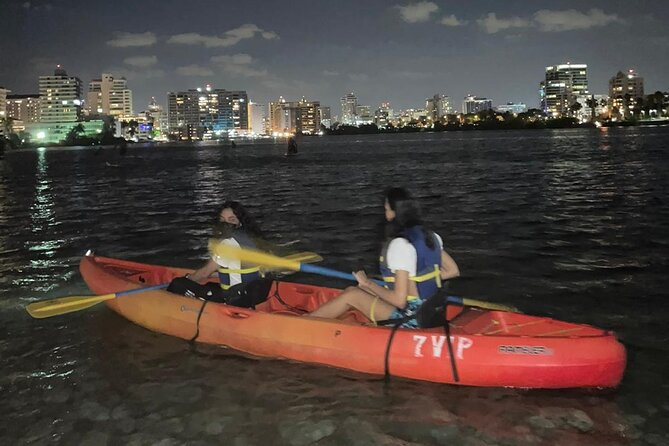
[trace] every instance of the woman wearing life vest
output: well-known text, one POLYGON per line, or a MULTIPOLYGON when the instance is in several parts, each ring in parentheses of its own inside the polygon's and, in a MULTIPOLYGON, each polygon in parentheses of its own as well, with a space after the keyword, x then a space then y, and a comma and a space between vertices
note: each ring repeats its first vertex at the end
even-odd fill
MULTIPOLYGON (((329 318, 337 318, 350 309, 357 309, 367 316, 373 322, 391 319, 402 319, 414 314, 423 302, 433 296, 441 286, 442 281, 459 276, 459 268, 449 254, 444 251, 441 237, 423 227, 418 205, 404 188, 391 188, 385 194, 386 241, 380 257, 380 269, 387 287, 380 286, 369 279, 364 271, 353 272, 359 286, 347 288, 343 293, 312 312, 310 316, 329 318)), ((409 318, 401 327, 413 328, 417 327, 416 318, 409 318)))
MULTIPOLYGON (((270 279, 262 278, 258 266, 248 266, 243 264, 238 260, 225 258, 213 255, 204 266, 184 277, 174 279, 168 288, 168 291, 218 302, 224 302, 237 306, 250 307, 265 300, 272 283, 270 279), (217 271, 220 283, 211 282, 201 286, 201 282, 206 281, 217 271)), ((226 201, 217 215, 213 230, 213 237, 223 244, 238 247, 256 249, 255 239, 259 239, 262 234, 254 219, 241 204, 235 201, 226 201)))

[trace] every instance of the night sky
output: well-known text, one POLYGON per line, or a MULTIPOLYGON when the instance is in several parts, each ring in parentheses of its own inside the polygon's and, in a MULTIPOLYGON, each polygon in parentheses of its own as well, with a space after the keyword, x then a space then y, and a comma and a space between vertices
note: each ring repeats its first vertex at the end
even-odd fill
POLYGON ((252 0, 162 0, 3 0, 0 10, 0 85, 17 93, 38 93, 38 75, 50 74, 58 62, 85 83, 104 72, 125 76, 133 92, 135 113, 143 109, 152 95, 165 106, 167 92, 209 85, 219 88, 247 90, 250 99, 263 104, 282 95, 289 101, 304 97, 332 107, 333 114, 339 114, 339 97, 353 90, 361 103, 374 106, 389 100, 393 108, 423 107, 425 98, 437 93, 451 95, 458 110, 463 96, 469 93, 494 99, 494 105, 517 100, 538 107, 538 86, 547 65, 569 62, 588 64, 591 93, 607 94, 608 79, 618 71, 634 67, 645 79, 646 93, 669 90, 669 2, 664 0, 608 1, 559 0, 548 2, 532 0, 443 1, 319 0, 264 1, 252 0))

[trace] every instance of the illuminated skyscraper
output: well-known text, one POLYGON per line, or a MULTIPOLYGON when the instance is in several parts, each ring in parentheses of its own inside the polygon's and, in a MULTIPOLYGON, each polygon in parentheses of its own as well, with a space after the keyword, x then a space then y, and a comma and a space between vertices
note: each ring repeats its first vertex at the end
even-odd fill
POLYGON ((450 97, 446 95, 441 95, 437 94, 432 97, 426 99, 426 107, 425 107, 429 117, 434 121, 441 120, 445 119, 448 114, 452 113, 450 102, 450 97))
POLYGON ((485 98, 470 95, 465 97, 463 101, 462 110, 464 114, 474 114, 483 111, 492 109, 492 100, 485 98))
POLYGON ((8 117, 7 112, 7 105, 6 100, 7 94, 11 91, 0 86, 0 136, 4 136, 6 130, 9 130, 9 126, 6 118, 8 117))
POLYGON ((103 73, 101 79, 93 79, 89 84, 89 89, 86 102, 86 109, 89 115, 102 114, 109 115, 119 118, 132 116, 133 112, 132 101, 132 91, 128 89, 126 78, 114 78, 111 74, 103 73))
POLYGON ((644 97, 644 78, 640 76, 633 70, 629 70, 626 74, 620 71, 613 77, 609 81, 609 95, 612 106, 617 108, 624 116, 628 116, 636 105, 636 99, 644 97))
POLYGON ((281 96, 278 101, 269 103, 269 119, 270 133, 297 133, 314 134, 320 131, 321 117, 319 111, 320 105, 320 101, 308 101, 304 98, 296 102, 288 102, 281 96))
POLYGON ((358 104, 358 100, 354 93, 351 92, 341 98, 341 120, 342 124, 349 125, 355 125, 356 123, 357 110, 358 104))
POLYGON ((79 78, 68 76, 65 70, 58 66, 53 75, 39 76, 40 103, 41 115, 40 122, 45 124, 58 123, 70 123, 79 121, 81 117, 82 101, 82 84, 79 78))
POLYGON ((253 102, 249 101, 248 105, 249 129, 247 129, 252 133, 258 135, 262 135, 266 133, 266 105, 253 102))
POLYGON ((587 64, 573 64, 569 63, 565 64, 546 67, 545 75, 545 79, 541 84, 540 94, 542 110, 549 116, 554 117, 571 116, 570 107, 576 102, 579 96, 588 95, 587 64))
POLYGON ((234 131, 243 132, 248 131, 248 98, 245 91, 230 91, 223 89, 213 89, 208 84, 205 88, 192 89, 185 91, 168 93, 168 121, 169 133, 177 136, 181 139, 211 139, 234 131))

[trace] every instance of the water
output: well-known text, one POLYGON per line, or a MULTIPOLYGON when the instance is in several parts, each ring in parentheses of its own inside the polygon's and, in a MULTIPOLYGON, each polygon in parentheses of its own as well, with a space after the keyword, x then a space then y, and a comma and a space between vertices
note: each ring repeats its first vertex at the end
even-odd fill
MULTIPOLYGON (((588 130, 482 132, 306 138, 299 141, 300 156, 284 159, 285 143, 214 147, 131 147, 123 157, 114 149, 55 149, 9 152, 0 163, 0 390, 0 436, 5 444, 313 444, 577 444, 586 445, 669 444, 669 358, 667 251, 669 244, 669 128, 636 128, 588 130), (223 349, 201 346, 143 330, 100 306, 76 313, 42 320, 31 319, 22 307, 35 300, 88 293, 76 267, 87 248, 102 255, 181 266, 198 266, 203 259, 212 212, 225 199, 239 199, 256 215, 272 242, 299 240, 298 248, 321 253, 325 266, 346 270, 373 266, 377 253, 382 190, 391 185, 407 185, 421 201, 431 227, 441 234, 464 276, 451 284, 454 294, 515 305, 528 312, 615 330, 628 349, 629 359, 625 378, 617 391, 531 391, 453 387, 395 379, 386 386, 380 378, 321 367, 279 361, 246 359, 223 349)), ((343 287, 337 280, 295 275, 290 279, 343 287)))

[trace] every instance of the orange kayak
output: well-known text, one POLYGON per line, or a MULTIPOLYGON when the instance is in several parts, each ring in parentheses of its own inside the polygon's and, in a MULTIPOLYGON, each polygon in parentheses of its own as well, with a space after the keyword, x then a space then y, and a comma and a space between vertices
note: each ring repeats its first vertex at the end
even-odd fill
MULTIPOLYGON (((585 325, 509 312, 488 310, 472 307, 449 307, 451 348, 459 379, 456 383, 444 329, 398 329, 393 336, 391 327, 374 326, 360 313, 351 311, 338 320, 300 317, 336 295, 342 290, 297 283, 276 281, 273 285, 268 300, 252 310, 176 295, 163 290, 148 291, 105 301, 110 308, 127 319, 147 329, 188 340, 225 346, 255 356, 285 359, 325 365, 371 374, 395 376, 418 380, 473 386, 539 388, 615 387, 621 382, 626 362, 626 350, 612 332, 585 325)), ((89 288, 96 294, 112 293, 168 282, 190 270, 88 255, 80 261, 80 271, 89 288)))

